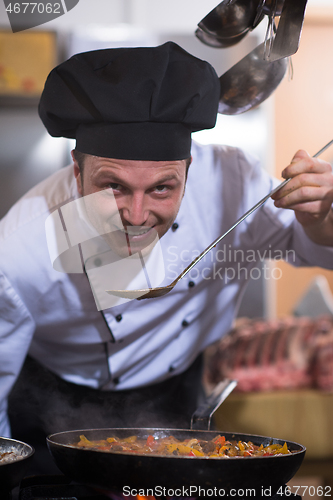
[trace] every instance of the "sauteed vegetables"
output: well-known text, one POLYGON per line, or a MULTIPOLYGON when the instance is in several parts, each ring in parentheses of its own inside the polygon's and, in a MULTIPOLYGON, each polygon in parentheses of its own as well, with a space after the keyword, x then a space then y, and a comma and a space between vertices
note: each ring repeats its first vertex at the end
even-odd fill
POLYGON ((74 445, 83 448, 104 451, 130 453, 144 455, 179 456, 220 458, 239 457, 268 456, 292 454, 285 442, 283 446, 279 444, 270 444, 266 446, 261 445, 257 446, 251 442, 239 441, 227 441, 224 436, 218 435, 211 440, 207 441, 200 439, 186 439, 181 441, 172 436, 161 438, 156 438, 151 434, 145 439, 139 438, 135 435, 122 439, 115 437, 110 437, 106 439, 95 441, 90 441, 84 435, 80 435, 80 441, 74 445))
POLYGON ((12 462, 18 459, 19 458, 23 458, 21 455, 17 453, 18 452, 13 449, 11 450, 5 449, 7 450, 2 450, 0 446, 0 463, 1 465, 5 463, 12 462))

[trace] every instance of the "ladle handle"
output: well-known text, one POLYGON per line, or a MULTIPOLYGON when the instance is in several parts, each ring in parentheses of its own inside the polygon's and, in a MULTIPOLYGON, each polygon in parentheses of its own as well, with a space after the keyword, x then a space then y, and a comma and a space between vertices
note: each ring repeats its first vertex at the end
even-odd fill
POLYGON ((191 429, 200 430, 210 430, 211 418, 214 413, 233 390, 237 384, 236 380, 225 379, 218 384, 216 386, 212 392, 203 404, 199 406, 192 416, 191 421, 191 429))
MULTIPOLYGON (((224 234, 220 236, 208 247, 185 269, 177 279, 176 282, 180 279, 184 277, 204 256, 224 238, 234 229, 250 215, 260 207, 274 194, 288 183, 292 179, 286 179, 263 198, 255 205, 236 221, 224 234)), ((333 144, 333 139, 329 142, 314 155, 313 158, 320 156, 325 150, 333 144)))

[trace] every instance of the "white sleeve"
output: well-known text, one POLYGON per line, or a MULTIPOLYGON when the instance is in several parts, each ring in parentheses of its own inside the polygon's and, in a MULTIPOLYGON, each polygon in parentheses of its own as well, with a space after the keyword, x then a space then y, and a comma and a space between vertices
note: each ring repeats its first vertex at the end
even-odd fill
MULTIPOLYGON (((319 245, 313 242, 306 234, 300 223, 295 218, 294 227, 294 245, 295 251, 300 260, 299 265, 306 266, 318 266, 327 269, 333 269, 333 247, 319 245)), ((288 258, 285 260, 289 261, 288 258)))
POLYGON ((35 328, 34 322, 28 310, 20 298, 16 293, 5 276, 0 273, 0 436, 10 436, 10 429, 7 414, 7 398, 19 374, 28 351, 35 328))

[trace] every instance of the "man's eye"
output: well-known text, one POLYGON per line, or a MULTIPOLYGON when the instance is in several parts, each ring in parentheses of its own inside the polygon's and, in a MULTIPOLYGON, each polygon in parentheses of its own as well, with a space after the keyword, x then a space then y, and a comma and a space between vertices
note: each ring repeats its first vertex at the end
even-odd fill
POLYGON ((109 184, 109 188, 111 188, 113 190, 119 190, 121 189, 121 185, 117 183, 111 183, 109 184))
POLYGON ((156 191, 161 192, 167 191, 168 187, 167 189, 167 186, 163 185, 158 185, 160 186, 156 186, 155 189, 156 191))

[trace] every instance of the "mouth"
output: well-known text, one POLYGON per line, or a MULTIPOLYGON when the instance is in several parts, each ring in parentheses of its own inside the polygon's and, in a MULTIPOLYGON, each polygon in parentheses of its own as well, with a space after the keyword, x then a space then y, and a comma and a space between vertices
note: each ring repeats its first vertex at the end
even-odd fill
POLYGON ((153 228, 151 227, 132 227, 126 226, 128 227, 124 227, 123 232, 125 232, 127 235, 132 237, 145 235, 153 228))
POLYGON ((154 226, 150 227, 134 226, 125 226, 121 228, 117 226, 117 230, 124 234, 128 237, 132 239, 138 239, 143 238, 150 233, 154 226))
POLYGON ((122 248, 126 248, 130 256, 131 255, 138 252, 150 247, 150 246, 156 239, 157 234, 155 226, 125 226, 116 225, 116 231, 112 233, 112 239, 114 243, 117 247, 122 248))
POLYGON ((138 252, 147 251, 151 251, 148 249, 152 249, 151 245, 155 246, 158 238, 158 234, 156 230, 156 226, 123 226, 120 224, 114 224, 112 232, 109 232, 107 238, 109 246, 119 255, 130 256, 138 252))

